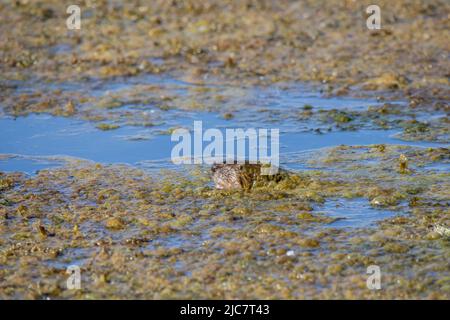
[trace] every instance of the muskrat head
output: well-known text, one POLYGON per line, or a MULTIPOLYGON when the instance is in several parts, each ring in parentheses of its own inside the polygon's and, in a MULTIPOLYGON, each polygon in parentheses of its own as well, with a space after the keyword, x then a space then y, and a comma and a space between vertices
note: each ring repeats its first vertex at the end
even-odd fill
POLYGON ((226 190, 233 189, 240 189, 249 190, 252 186, 255 179, 259 174, 260 170, 260 165, 250 164, 226 163, 221 164, 214 164, 211 169, 212 173, 212 177, 214 182, 217 189, 222 189, 226 190))
POLYGON ((214 164, 211 169, 212 173, 212 177, 214 182, 217 189, 240 189, 241 187, 239 176, 240 176, 240 166, 236 164, 214 164))

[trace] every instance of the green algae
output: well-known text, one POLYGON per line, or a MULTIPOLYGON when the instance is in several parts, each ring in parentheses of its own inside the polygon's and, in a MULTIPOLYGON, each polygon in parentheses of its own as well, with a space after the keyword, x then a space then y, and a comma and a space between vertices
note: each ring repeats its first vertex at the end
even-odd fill
POLYGON ((413 90, 419 88, 432 94, 446 94, 442 87, 448 84, 445 61, 440 55, 446 50, 446 24, 448 5, 444 0, 433 6, 420 2, 406 4, 402 1, 392 4, 381 0, 380 7, 389 5, 392 13, 387 17, 381 31, 361 30, 366 5, 362 3, 344 4, 338 1, 309 1, 293 5, 274 4, 266 1, 256 6, 246 1, 229 5, 216 1, 205 3, 184 2, 174 5, 162 2, 148 6, 129 3, 111 5, 104 2, 82 6, 91 15, 83 22, 83 32, 74 32, 67 36, 66 29, 59 27, 57 12, 65 12, 64 4, 56 1, 45 1, 46 10, 42 1, 26 2, 2 3, 0 10, 5 30, 9 30, 7 43, 2 54, 4 73, 9 79, 17 75, 17 69, 55 79, 62 78, 85 79, 90 76, 106 78, 172 71, 183 72, 185 77, 200 82, 205 75, 219 75, 239 82, 243 80, 272 82, 277 81, 314 81, 329 84, 329 90, 337 93, 352 90, 354 85, 372 90, 413 90), (60 53, 58 47, 63 38, 65 51, 60 53), (27 30, 45 30, 45 33, 31 33, 27 30), (50 16, 41 12, 54 12, 50 16), (30 19, 31 15, 42 18, 30 19), (16 27, 19 20, 21 27, 16 27))
MULTIPOLYGON (((408 163, 442 161, 448 158, 448 150, 441 148, 427 149, 388 145, 378 146, 339 147, 320 152, 324 161, 337 170, 290 173, 292 183, 243 191, 226 192, 205 186, 210 177, 195 168, 188 176, 173 172, 161 179, 127 166, 110 166, 86 164, 70 165, 56 169, 40 171, 34 178, 3 173, 2 179, 14 179, 16 187, 3 190, 2 197, 14 204, 0 207, 7 214, 1 226, 0 260, 4 266, 2 273, 5 280, 2 297, 13 295, 30 298, 49 297, 80 298, 99 297, 194 298, 394 298, 449 298, 446 283, 438 280, 448 277, 447 261, 449 246, 442 243, 441 236, 432 234, 429 225, 448 226, 448 173, 431 173, 418 167, 411 176, 397 172, 398 154, 408 154, 408 163), (316 210, 314 205, 326 199, 349 195, 370 198, 392 195, 403 201, 416 199, 410 213, 380 222, 378 227, 349 230, 322 227, 336 221, 316 210), (65 290, 65 265, 87 261, 81 263, 84 283, 81 291, 65 290), (383 291, 370 291, 365 287, 366 267, 375 263, 383 269, 383 291), (365 162, 368 158, 381 158, 381 163, 375 166, 365 165, 366 178, 348 177, 348 160, 365 162), (40 277, 40 291, 30 290, 28 285, 33 277, 40 277), (16 262, 22 265, 17 274, 16 262), (139 282, 133 277, 139 273, 139 282)), ((387 204, 403 213, 396 202, 387 204)))
POLYGON ((399 138, 409 140, 448 141, 448 81, 445 62, 441 57, 447 49, 446 24, 448 4, 444 1, 431 9, 420 2, 404 5, 402 1, 389 5, 397 18, 389 17, 382 31, 361 32, 359 21, 365 5, 355 3, 343 6, 339 1, 306 2, 290 6, 267 4, 255 6, 244 2, 228 6, 214 0, 209 4, 177 4, 175 10, 170 4, 158 3, 151 7, 130 3, 111 6, 104 2, 94 5, 86 4, 84 9, 92 14, 84 22, 83 32, 74 32, 67 36, 64 28, 59 28, 57 12, 64 12, 64 5, 53 0, 44 4, 40 1, 2 4, 0 8, 4 29, 14 31, 4 35, 7 40, 0 57, 2 73, 0 98, 6 113, 17 116, 38 112, 97 121, 115 121, 120 124, 143 125, 156 122, 151 115, 133 114, 122 109, 129 105, 152 105, 161 110, 199 110, 220 112, 226 119, 240 117, 236 107, 241 105, 249 85, 270 85, 274 83, 305 82, 331 96, 341 95, 375 97, 381 102, 386 101, 383 107, 374 106, 365 111, 337 110, 324 111, 311 105, 299 106, 300 110, 291 110, 300 121, 314 121, 326 125, 319 129, 355 130, 369 126, 376 128, 404 128, 399 138), (169 86, 149 82, 148 77, 163 74, 182 80, 169 86), (17 85, 9 83, 20 79, 33 90, 21 91, 17 85), (421 117, 431 112, 441 115, 425 122, 421 117), (119 79, 128 83, 122 87, 109 85, 119 79), (405 103, 399 106, 389 102, 398 98, 405 103), (45 30, 44 34, 34 34, 26 30, 45 30), (43 19, 28 19, 33 12, 43 19), (331 18, 343 23, 323 23, 331 18), (103 84, 107 94, 97 94, 103 84), (182 82, 194 84, 186 89, 182 82), (53 15, 41 14, 50 9, 53 15), (310 30, 311 25, 319 26, 317 30, 310 30), (298 33, 291 30, 309 30, 298 33), (321 14, 315 15, 319 7, 321 14))
MULTIPOLYGON (((449 299, 449 245, 447 239, 449 215, 449 173, 427 168, 450 163, 449 148, 420 148, 387 145, 345 146, 321 150, 308 161, 315 171, 292 173, 280 181, 259 181, 251 191, 222 191, 213 189, 205 170, 190 170, 187 176, 177 172, 161 172, 162 178, 125 166, 107 166, 79 163, 42 171, 31 177, 15 173, 0 173, 0 256, 1 298, 79 298, 90 299, 121 298, 190 299, 194 298, 241 299, 346 298, 449 299), (327 216, 316 207, 329 199, 360 198, 375 207, 389 208, 400 215, 379 222, 375 228, 333 229, 335 219, 327 216), (66 290, 66 267, 79 263, 83 279, 81 291, 66 290), (367 290, 367 266, 376 264, 382 268, 382 291, 367 290)), ((122 125, 157 126, 174 110, 219 112, 227 120, 258 110, 273 122, 296 118, 298 126, 308 123, 322 131, 370 128, 401 129, 400 139, 449 142, 447 61, 441 57, 448 49, 448 3, 430 6, 424 3, 380 2, 393 10, 382 23, 387 27, 378 32, 362 33, 359 22, 365 5, 332 1, 307 1, 295 4, 199 2, 157 2, 150 7, 127 3, 110 5, 103 1, 85 9, 93 14, 83 22, 83 33, 68 33, 58 22, 57 12, 65 12, 64 5, 53 1, 18 1, 0 4, 0 13, 6 42, 0 54, 2 112, 15 116, 42 113, 100 121, 99 130, 115 129, 122 125), (325 110, 310 104, 276 113, 252 108, 244 98, 250 94, 246 86, 288 82, 307 81, 329 95, 372 97, 388 102, 361 110, 337 109, 325 110), (148 83, 148 76, 165 72, 190 85, 148 83), (62 38, 68 46, 66 54, 54 52, 62 38), (33 90, 18 90, 23 86, 9 83, 18 80, 33 90), (154 108, 165 113, 160 118, 147 111, 154 108), (98 79, 104 94, 98 95, 98 79), (128 106, 144 106, 130 112, 128 106), (118 88, 109 85, 127 82, 118 88), (399 105, 389 102, 401 98, 399 105), (40 34, 29 30, 47 30, 40 34)), ((170 134, 175 127, 158 133, 170 134)))
POLYGON ((118 129, 120 126, 115 124, 101 123, 96 126, 96 127, 101 130, 105 131, 118 129))

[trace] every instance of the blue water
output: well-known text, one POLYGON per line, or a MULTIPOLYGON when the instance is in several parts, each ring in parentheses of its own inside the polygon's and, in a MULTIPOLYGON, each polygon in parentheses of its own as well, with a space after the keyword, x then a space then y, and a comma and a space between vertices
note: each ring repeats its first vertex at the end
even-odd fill
POLYGON ((62 163, 61 161, 46 159, 39 159, 27 157, 15 156, 7 159, 0 159, 0 171, 7 172, 14 172, 16 171, 23 172, 30 175, 34 174, 38 171, 44 169, 60 166, 62 163))
MULTIPOLYGON (((8 117, 0 118, 0 154, 21 155, 21 160, 13 159, 0 160, 0 170, 7 171, 18 171, 31 172, 45 168, 46 164, 41 162, 32 160, 31 157, 72 157, 104 163, 121 163, 136 165, 150 161, 159 162, 170 166, 171 151, 176 142, 171 142, 169 134, 158 134, 158 128, 149 128, 126 126, 114 130, 102 131, 95 127, 95 123, 67 118, 44 115, 31 115, 17 118, 8 117)), ((318 134, 310 132, 281 132, 280 139, 280 151, 281 163, 287 163, 295 155, 307 151, 344 144, 351 145, 362 145, 386 143, 425 146, 439 146, 440 144, 420 142, 410 143, 390 137, 396 132, 391 130, 366 130, 362 131, 337 131, 324 134, 318 134)), ((242 127, 242 124, 224 120, 216 113, 200 113, 198 119, 203 121, 204 130, 217 127, 223 129, 227 127, 242 127)), ((178 118, 180 126, 192 128, 195 117, 178 118)), ((203 146, 207 145, 206 141, 203 146)))
MULTIPOLYGON (((115 130, 103 131, 96 128, 97 123, 70 118, 58 117, 42 114, 16 118, 0 115, 0 171, 19 171, 34 175, 38 170, 51 168, 62 165, 69 158, 78 158, 106 164, 123 163, 147 169, 169 168, 183 170, 183 166, 176 166, 171 161, 171 152, 176 142, 172 142, 169 134, 163 132, 170 128, 179 127, 192 129, 194 120, 203 120, 203 130, 210 128, 218 128, 223 133, 226 128, 263 128, 280 130, 280 165, 295 170, 309 169, 307 163, 318 149, 340 145, 396 144, 423 147, 436 147, 444 145, 438 143, 418 142, 407 142, 395 138, 396 130, 325 131, 321 134, 313 132, 314 124, 297 122, 286 110, 299 110, 306 104, 313 105, 315 109, 328 109, 365 110, 368 106, 377 105, 378 101, 346 98, 323 98, 318 94, 309 92, 299 87, 287 87, 267 88, 224 88, 232 91, 237 90, 241 98, 242 107, 234 110, 235 117, 230 120, 223 119, 220 112, 206 112, 174 110, 165 111, 159 110, 152 106, 124 106, 109 112, 124 111, 132 113, 139 119, 140 112, 152 110, 160 122, 151 127, 132 126, 120 123, 121 127, 115 130)), ((331 216, 345 218, 330 225, 335 227, 356 226, 364 226, 393 215, 391 211, 372 208, 366 199, 329 201, 317 209, 331 216)), ((95 96, 104 96, 112 92, 118 92, 142 83, 138 78, 104 84, 100 82, 91 84, 88 90, 95 96)), ((145 79, 144 83, 156 83, 182 94, 188 94, 189 88, 196 85, 177 80, 152 76, 145 79)), ((41 84, 39 86, 77 91, 86 89, 83 84, 41 84)), ((30 84, 21 86, 19 90, 26 91, 37 90, 30 84)), ((427 170, 442 169, 440 165, 423 168, 427 170)), ((203 148, 209 143, 204 141, 203 148)))
POLYGON ((345 227, 365 227, 383 219, 392 217, 398 214, 398 211, 394 211, 372 207, 367 199, 359 198, 355 199, 334 199, 328 200, 322 205, 317 207, 316 210, 325 214, 331 217, 338 219, 327 226, 336 228, 345 227))
POLYGON ((127 140, 127 137, 146 133, 146 129, 135 127, 125 127, 109 131, 103 131, 96 128, 95 124, 82 121, 44 115, 31 115, 26 117, 21 117, 16 119, 8 118, 0 118, 0 132, 1 138, 0 153, 33 156, 68 156, 107 163, 128 163, 132 164, 138 161, 150 158, 163 158, 170 154, 170 136, 156 135, 151 139, 139 141, 127 140))

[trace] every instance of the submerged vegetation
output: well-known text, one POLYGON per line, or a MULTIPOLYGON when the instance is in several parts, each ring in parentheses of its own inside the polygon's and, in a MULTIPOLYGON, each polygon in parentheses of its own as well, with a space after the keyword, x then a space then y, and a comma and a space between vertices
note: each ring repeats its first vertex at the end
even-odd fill
POLYGON ((449 149, 371 145, 373 146, 337 147, 321 151, 310 165, 334 169, 326 171, 314 170, 291 175, 280 181, 270 181, 246 191, 234 190, 217 190, 212 186, 207 168, 197 168, 185 173, 167 172, 154 176, 128 166, 109 166, 81 163, 68 165, 59 169, 43 170, 33 177, 13 173, 1 175, 1 245, 0 260, 2 264, 3 298, 18 296, 29 298, 56 297, 99 298, 113 297, 180 298, 296 298, 306 297, 337 298, 377 297, 382 298, 448 298, 448 262, 450 251, 448 239, 450 184, 449 173, 425 169, 429 164, 450 162, 449 149), (362 198, 376 207, 386 207, 399 214, 382 222, 376 227, 350 229, 334 228, 333 224, 338 218, 330 218, 319 209, 322 203, 335 198, 362 198), (72 264, 81 264, 84 279, 82 291, 65 290, 65 268, 72 264), (367 265, 380 265, 383 271, 383 290, 371 291, 365 287, 367 265), (399 159, 408 154, 410 174, 406 175, 398 170, 399 159))
MULTIPOLYGON (((213 183, 209 167, 194 166, 169 170, 144 170, 130 165, 108 164, 109 158, 103 163, 71 159, 28 175, 17 170, 0 172, 0 298, 80 298, 84 299, 107 298, 227 298, 248 299, 341 298, 450 299, 450 242, 449 59, 449 1, 377 1, 383 13, 382 31, 365 30, 365 1, 185 1, 152 1, 151 6, 139 1, 81 1, 82 30, 66 30, 66 1, 18 1, 0 2, 0 104, 0 115, 14 118, 40 113, 92 122, 94 131, 117 136, 123 128, 135 126, 149 131, 134 135, 127 143, 168 136, 177 128, 186 126, 178 118, 223 120, 227 125, 277 127, 288 133, 327 135, 332 131, 365 133, 369 130, 394 130, 400 144, 352 144, 341 140, 333 147, 310 150, 299 158, 287 153, 289 164, 305 170, 293 169, 279 179, 254 179, 252 171, 239 183, 243 188, 218 190, 213 183), (67 269, 70 265, 80 266, 83 280, 79 291, 66 289, 67 269), (381 291, 366 288, 367 266, 378 265, 382 273, 381 291), (365 223, 365 214, 371 214, 377 223, 365 223), (362 213, 356 217, 347 212, 350 207, 362 213), (321 93, 305 99, 303 93, 321 93)), ((0 161, 10 161, 19 155, 0 154, 0 161)), ((4 140, 12 133, 0 128, 4 140)))

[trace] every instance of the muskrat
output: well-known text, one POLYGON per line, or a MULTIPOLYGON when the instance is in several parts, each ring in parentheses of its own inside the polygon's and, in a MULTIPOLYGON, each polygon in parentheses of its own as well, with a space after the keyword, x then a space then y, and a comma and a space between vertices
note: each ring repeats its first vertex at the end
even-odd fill
POLYGON ((262 175, 261 171, 264 165, 257 163, 258 164, 244 163, 240 164, 235 162, 236 163, 230 163, 214 164, 211 169, 212 173, 212 178, 217 189, 225 189, 223 190, 237 189, 250 190, 257 181, 273 181, 278 182, 286 177, 287 171, 285 170, 277 169, 277 173, 270 175, 262 175))

